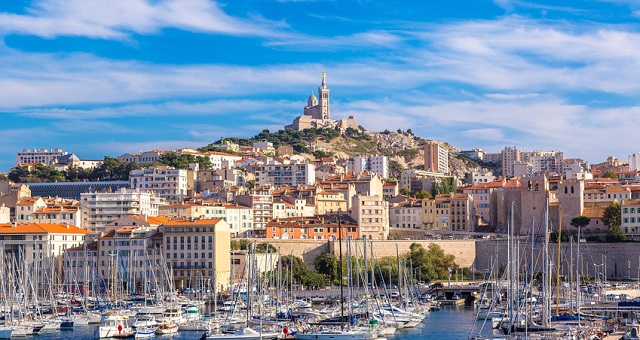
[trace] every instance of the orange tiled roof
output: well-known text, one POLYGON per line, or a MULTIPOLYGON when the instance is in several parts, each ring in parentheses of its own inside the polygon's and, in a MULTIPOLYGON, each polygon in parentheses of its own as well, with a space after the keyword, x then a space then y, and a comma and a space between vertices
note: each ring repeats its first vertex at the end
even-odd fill
POLYGON ((190 220, 178 219, 173 219, 175 220, 170 220, 166 223, 163 224, 171 226, 178 225, 208 225, 220 223, 221 219, 199 219, 191 221, 190 220))
POLYGON ((0 234, 35 234, 56 233, 79 234, 91 234, 91 232, 77 227, 73 225, 57 224, 31 223, 27 224, 19 224, 15 225, 9 224, 0 224, 0 234))

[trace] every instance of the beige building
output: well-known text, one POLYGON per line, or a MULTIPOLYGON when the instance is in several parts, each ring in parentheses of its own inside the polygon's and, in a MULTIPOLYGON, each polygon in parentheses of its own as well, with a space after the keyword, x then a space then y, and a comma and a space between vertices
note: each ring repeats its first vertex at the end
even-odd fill
POLYGON ((330 213, 341 212, 347 212, 347 204, 346 193, 343 191, 335 191, 325 190, 316 194, 315 207, 315 215, 322 215, 330 213))
POLYGON ((39 266, 42 271, 42 265, 53 265, 54 263, 44 261, 47 259, 55 259, 62 255, 65 250, 79 245, 84 243, 86 238, 90 233, 87 231, 72 225, 62 224, 56 224, 34 223, 33 222, 20 224, 0 224, 0 246, 5 257, 10 255, 17 260, 24 259, 26 266, 32 266, 36 259, 40 259, 39 266))
POLYGON ((82 226, 82 216, 79 203, 75 205, 68 206, 64 205, 59 205, 49 206, 37 209, 32 215, 33 219, 36 223, 63 224, 69 224, 78 226, 82 226))
POLYGON ((636 240, 640 239, 640 200, 627 200, 622 202, 621 209, 621 227, 627 238, 630 238, 636 240))
POLYGON ((166 205, 159 207, 159 216, 174 219, 224 219, 226 216, 226 209, 224 205, 220 203, 215 204, 202 202, 203 203, 182 202, 184 203, 177 203, 166 205))
POLYGON ((422 200, 410 200, 412 201, 402 202, 394 205, 389 208, 389 223, 390 227, 401 228, 422 228, 423 220, 423 205, 422 200))
POLYGON ((357 222, 359 234, 358 238, 364 237, 369 239, 384 240, 388 239, 389 233, 389 203, 383 199, 382 195, 369 196, 357 195, 352 198, 352 206, 349 212, 349 216, 357 222))
POLYGON ((173 273, 176 288, 194 287, 192 283, 206 281, 207 285, 214 286, 218 292, 229 287, 230 273, 230 235, 229 226, 223 219, 200 219, 191 221, 187 220, 173 220, 166 223, 161 229, 163 233, 163 240, 164 256, 173 273))
MULTIPOLYGON (((157 227, 128 225, 130 226, 118 226, 108 232, 97 240, 98 245, 97 254, 98 261, 97 266, 100 276, 106 283, 111 296, 118 294, 128 294, 132 293, 140 294, 144 292, 145 284, 148 291, 154 289, 166 282, 167 278, 162 268, 163 262, 161 256, 161 245, 154 246, 150 236, 157 233, 157 227)), ((74 257, 70 253, 68 257, 74 257)))
POLYGON ((33 215, 38 209, 45 208, 47 205, 43 198, 39 197, 27 197, 19 200, 16 204, 16 211, 15 216, 17 223, 30 223, 35 219, 33 215))

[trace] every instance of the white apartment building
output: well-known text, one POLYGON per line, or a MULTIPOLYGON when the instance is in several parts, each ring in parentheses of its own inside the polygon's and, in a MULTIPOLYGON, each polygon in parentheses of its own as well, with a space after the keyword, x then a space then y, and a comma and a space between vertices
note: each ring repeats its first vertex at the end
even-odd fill
POLYGON ((384 240, 388 239, 389 233, 389 203, 380 195, 371 196, 355 195, 352 199, 352 207, 348 215, 357 222, 359 234, 358 238, 365 238, 379 240, 384 240))
POLYGON ((269 186, 258 186, 251 191, 248 195, 239 195, 235 196, 235 203, 250 207, 253 212, 253 224, 252 237, 264 237, 266 224, 273 219, 274 212, 273 211, 273 195, 272 197, 273 187, 269 186))
POLYGON ((494 176, 492 171, 487 169, 479 169, 481 170, 473 171, 467 174, 467 183, 470 185, 474 185, 493 182, 495 180, 495 176, 494 176))
POLYGON ((294 161, 289 164, 274 164, 260 165, 256 166, 254 172, 256 184, 261 185, 287 186, 295 186, 300 184, 309 185, 315 185, 315 168, 313 164, 297 162, 298 161, 294 161))
POLYGON ((93 233, 100 233, 105 231, 106 224, 124 217, 128 215, 139 215, 158 216, 159 210, 159 206, 166 204, 166 201, 158 197, 153 193, 149 191, 143 191, 139 189, 131 189, 121 188, 120 190, 112 193, 82 193, 80 202, 82 213, 82 227, 87 230, 93 233))
POLYGON ((216 152, 209 151, 201 154, 209 158, 212 166, 210 170, 231 169, 236 167, 236 162, 241 160, 243 158, 240 156, 220 152, 216 152))
POLYGON ((520 161, 520 151, 514 146, 508 146, 501 152, 502 164, 502 175, 506 177, 514 177, 514 164, 520 161))
POLYGON ((67 155, 67 153, 61 149, 57 148, 48 150, 46 149, 25 149, 21 152, 16 153, 16 163, 17 165, 29 163, 39 163, 51 166, 58 163, 58 159, 62 156, 67 155))
POLYGON ((358 155, 348 160, 347 167, 347 171, 352 172, 358 174, 364 171, 376 173, 379 177, 384 178, 388 178, 388 160, 386 156, 379 155, 365 156, 358 155))
POLYGON ((635 153, 633 154, 628 156, 629 171, 630 170, 636 171, 640 170, 640 153, 635 153))
POLYGON ((250 207, 238 204, 224 204, 226 215, 224 219, 229 224, 230 232, 232 237, 240 237, 242 238, 249 237, 250 232, 253 228, 253 211, 250 207))
POLYGON ((563 165, 564 153, 560 151, 534 151, 530 152, 520 152, 521 161, 530 162, 533 166, 533 173, 549 172, 553 172, 559 174, 563 173, 563 165))
POLYGON ((480 160, 480 161, 484 160, 485 152, 481 149, 477 149, 476 147, 476 149, 461 151, 458 153, 469 158, 476 160, 480 160))
POLYGON ((163 166, 153 166, 131 171, 129 180, 131 188, 136 189, 153 191, 160 197, 170 201, 179 201, 187 195, 187 170, 183 169, 175 169, 171 167, 163 166))
POLYGON ((129 153, 117 156, 116 158, 123 161, 127 162, 131 162, 135 163, 142 164, 152 163, 160 160, 160 159, 166 152, 162 150, 152 150, 150 151, 142 152, 137 154, 133 154, 129 153))

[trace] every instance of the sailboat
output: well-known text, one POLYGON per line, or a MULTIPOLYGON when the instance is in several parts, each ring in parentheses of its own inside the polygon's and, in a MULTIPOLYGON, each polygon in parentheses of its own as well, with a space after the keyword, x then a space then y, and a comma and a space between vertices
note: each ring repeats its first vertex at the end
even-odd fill
MULTIPOLYGON (((344 286, 341 281, 340 286, 340 329, 324 330, 324 329, 315 331, 299 333, 296 334, 296 339, 303 340, 364 340, 373 339, 372 332, 360 330, 345 330, 344 299, 344 286)), ((342 239, 343 231, 341 224, 340 213, 338 212, 337 221, 338 219, 338 224, 339 260, 339 272, 341 276, 343 271, 342 266, 343 253, 342 252, 342 239)))

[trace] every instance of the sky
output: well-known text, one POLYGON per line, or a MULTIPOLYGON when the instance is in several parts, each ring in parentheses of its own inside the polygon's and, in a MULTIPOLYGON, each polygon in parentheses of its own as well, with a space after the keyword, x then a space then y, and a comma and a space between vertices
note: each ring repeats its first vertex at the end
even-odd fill
POLYGON ((640 2, 634 0, 536 1, 503 0, 353 1, 258 0, 221 2, 209 0, 0 0, 0 172, 15 166, 15 154, 23 149, 60 148, 83 159, 100 159, 129 152, 204 146, 223 137, 251 137, 263 130, 278 131, 303 112, 307 97, 319 86, 324 69, 331 92, 331 115, 333 119, 355 116, 358 124, 372 131, 410 129, 419 137, 443 141, 461 149, 481 148, 487 152, 498 152, 508 145, 524 150, 562 150, 567 158, 578 157, 595 164, 613 155, 626 162, 628 155, 639 151, 640 105, 640 2))

